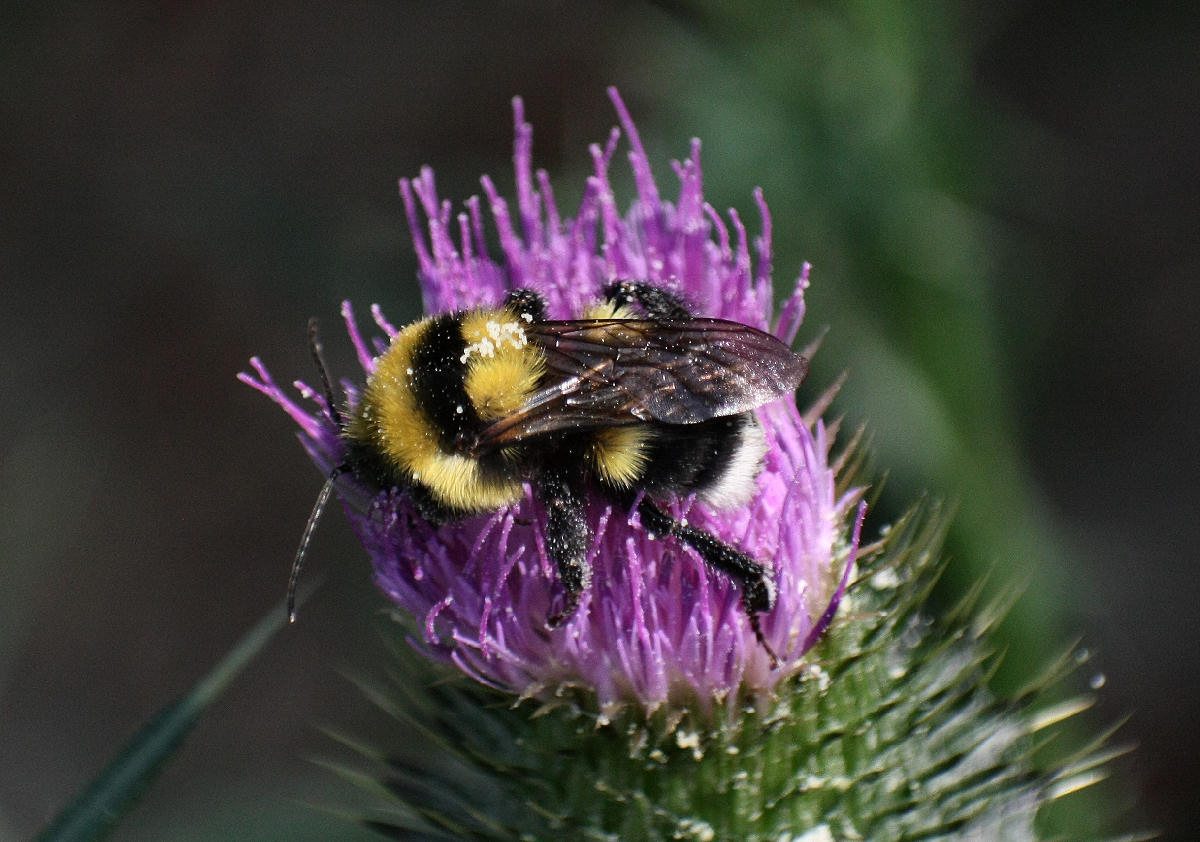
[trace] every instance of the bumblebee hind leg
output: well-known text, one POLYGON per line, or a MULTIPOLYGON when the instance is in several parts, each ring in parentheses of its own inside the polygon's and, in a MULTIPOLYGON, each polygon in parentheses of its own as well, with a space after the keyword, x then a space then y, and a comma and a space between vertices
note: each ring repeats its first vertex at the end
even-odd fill
POLYGON ((643 281, 622 281, 608 285, 604 291, 604 299, 618 306, 626 306, 635 301, 650 318, 659 321, 678 321, 692 319, 693 315, 682 299, 658 286, 643 281))
POLYGON ((644 528, 659 535, 671 535, 691 546, 709 566, 727 575, 738 583, 742 592, 742 605, 756 639, 769 656, 772 668, 778 667, 778 657, 765 639, 761 627, 759 615, 770 610, 774 604, 774 587, 767 577, 764 566, 746 554, 721 541, 711 534, 687 525, 671 517, 644 497, 637 508, 644 528))
POLYGON ((534 290, 527 288, 517 288, 509 292, 504 299, 503 308, 522 316, 528 316, 528 320, 535 322, 541 322, 546 320, 546 302, 543 296, 534 290))
POLYGON ((588 587, 591 577, 591 568, 586 558, 591 532, 586 520, 583 495, 567 471, 552 468, 545 471, 536 486, 540 501, 546 511, 546 534, 547 550, 556 565, 564 591, 564 603, 562 609, 546 618, 549 628, 556 628, 572 615, 578 606, 582 592, 588 587))

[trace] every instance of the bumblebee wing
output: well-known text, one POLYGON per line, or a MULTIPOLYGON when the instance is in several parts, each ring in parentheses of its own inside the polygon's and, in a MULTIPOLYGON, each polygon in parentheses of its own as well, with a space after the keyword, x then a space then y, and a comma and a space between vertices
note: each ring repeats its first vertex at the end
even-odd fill
POLYGON ((547 375, 543 386, 517 411, 484 429, 469 450, 478 454, 556 430, 628 425, 652 420, 670 424, 688 424, 747 411, 794 390, 807 374, 808 362, 775 337, 751 327, 724 320, 700 318, 674 321, 614 319, 536 322, 526 327, 526 336, 544 353, 547 375))

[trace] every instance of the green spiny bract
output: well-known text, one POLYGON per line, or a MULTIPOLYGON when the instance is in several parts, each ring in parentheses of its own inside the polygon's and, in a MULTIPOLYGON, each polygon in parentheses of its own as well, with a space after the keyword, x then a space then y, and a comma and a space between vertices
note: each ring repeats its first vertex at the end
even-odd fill
POLYGON ((400 721, 406 745, 403 755, 357 747, 374 762, 366 774, 335 767, 382 794, 379 809, 353 818, 399 839, 544 840, 817 840, 1040 839, 1034 815, 1053 798, 1086 783, 1112 755, 1100 742, 1045 767, 1034 753, 1063 718, 1087 706, 1081 699, 1058 704, 1055 713, 1037 714, 1039 700, 1060 685, 1074 658, 1065 658, 1015 699, 998 699, 986 684, 998 661, 983 636, 999 611, 970 596, 939 623, 927 620, 921 608, 944 565, 937 554, 946 518, 935 508, 914 510, 860 557, 860 573, 830 633, 813 651, 812 666, 768 699, 746 700, 740 717, 721 714, 714 722, 686 709, 655 713, 648 721, 635 709, 606 722, 590 709, 586 693, 564 690, 559 705, 518 702, 465 679, 433 675, 434 668, 400 643, 395 681, 386 688, 363 687, 381 707, 400 721))

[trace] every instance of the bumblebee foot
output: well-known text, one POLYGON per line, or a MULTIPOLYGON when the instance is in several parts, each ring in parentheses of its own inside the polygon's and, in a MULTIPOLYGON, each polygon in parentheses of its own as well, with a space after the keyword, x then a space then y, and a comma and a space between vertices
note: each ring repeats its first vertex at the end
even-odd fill
POLYGON ((770 645, 766 641, 761 628, 760 617, 758 613, 748 613, 749 623, 758 643, 768 655, 770 668, 772 670, 778 669, 780 665, 780 660, 770 645))
POLYGON ((774 606, 774 596, 772 586, 764 577, 743 582, 742 605, 757 641, 769 656, 771 670, 779 668, 779 658, 765 639, 761 626, 760 613, 768 611, 774 606))
POLYGON ((568 590, 564 594, 564 603, 562 609, 548 616, 546 622, 547 627, 552 630, 558 628, 576 612, 580 601, 580 592, 568 590))

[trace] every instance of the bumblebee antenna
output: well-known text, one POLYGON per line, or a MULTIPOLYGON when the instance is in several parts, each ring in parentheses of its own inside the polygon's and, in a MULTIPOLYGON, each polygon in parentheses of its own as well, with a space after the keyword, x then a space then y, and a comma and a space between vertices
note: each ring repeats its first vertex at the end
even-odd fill
MULTIPOLYGON (((291 569, 288 581, 286 603, 289 624, 296 621, 296 590, 307 549, 318 522, 327 504, 338 477, 350 469, 348 465, 341 465, 331 471, 319 494, 305 526, 291 569)), ((318 319, 311 317, 308 326, 308 341, 309 349, 318 371, 329 418, 337 427, 340 433, 344 428, 344 419, 336 403, 324 359, 318 332, 318 319)))
POLYGON ((286 603, 289 623, 294 623, 296 619, 295 599, 298 581, 308 547, 318 521, 325 508, 338 477, 350 468, 343 465, 333 469, 323 486, 319 494, 305 526, 291 569, 288 581, 286 603))
POLYGON ((314 317, 309 319, 308 331, 308 341, 310 352, 318 370, 329 416, 340 431, 344 428, 344 421, 340 411, 337 407, 330 380, 323 357, 323 351, 318 334, 318 320, 314 317))

